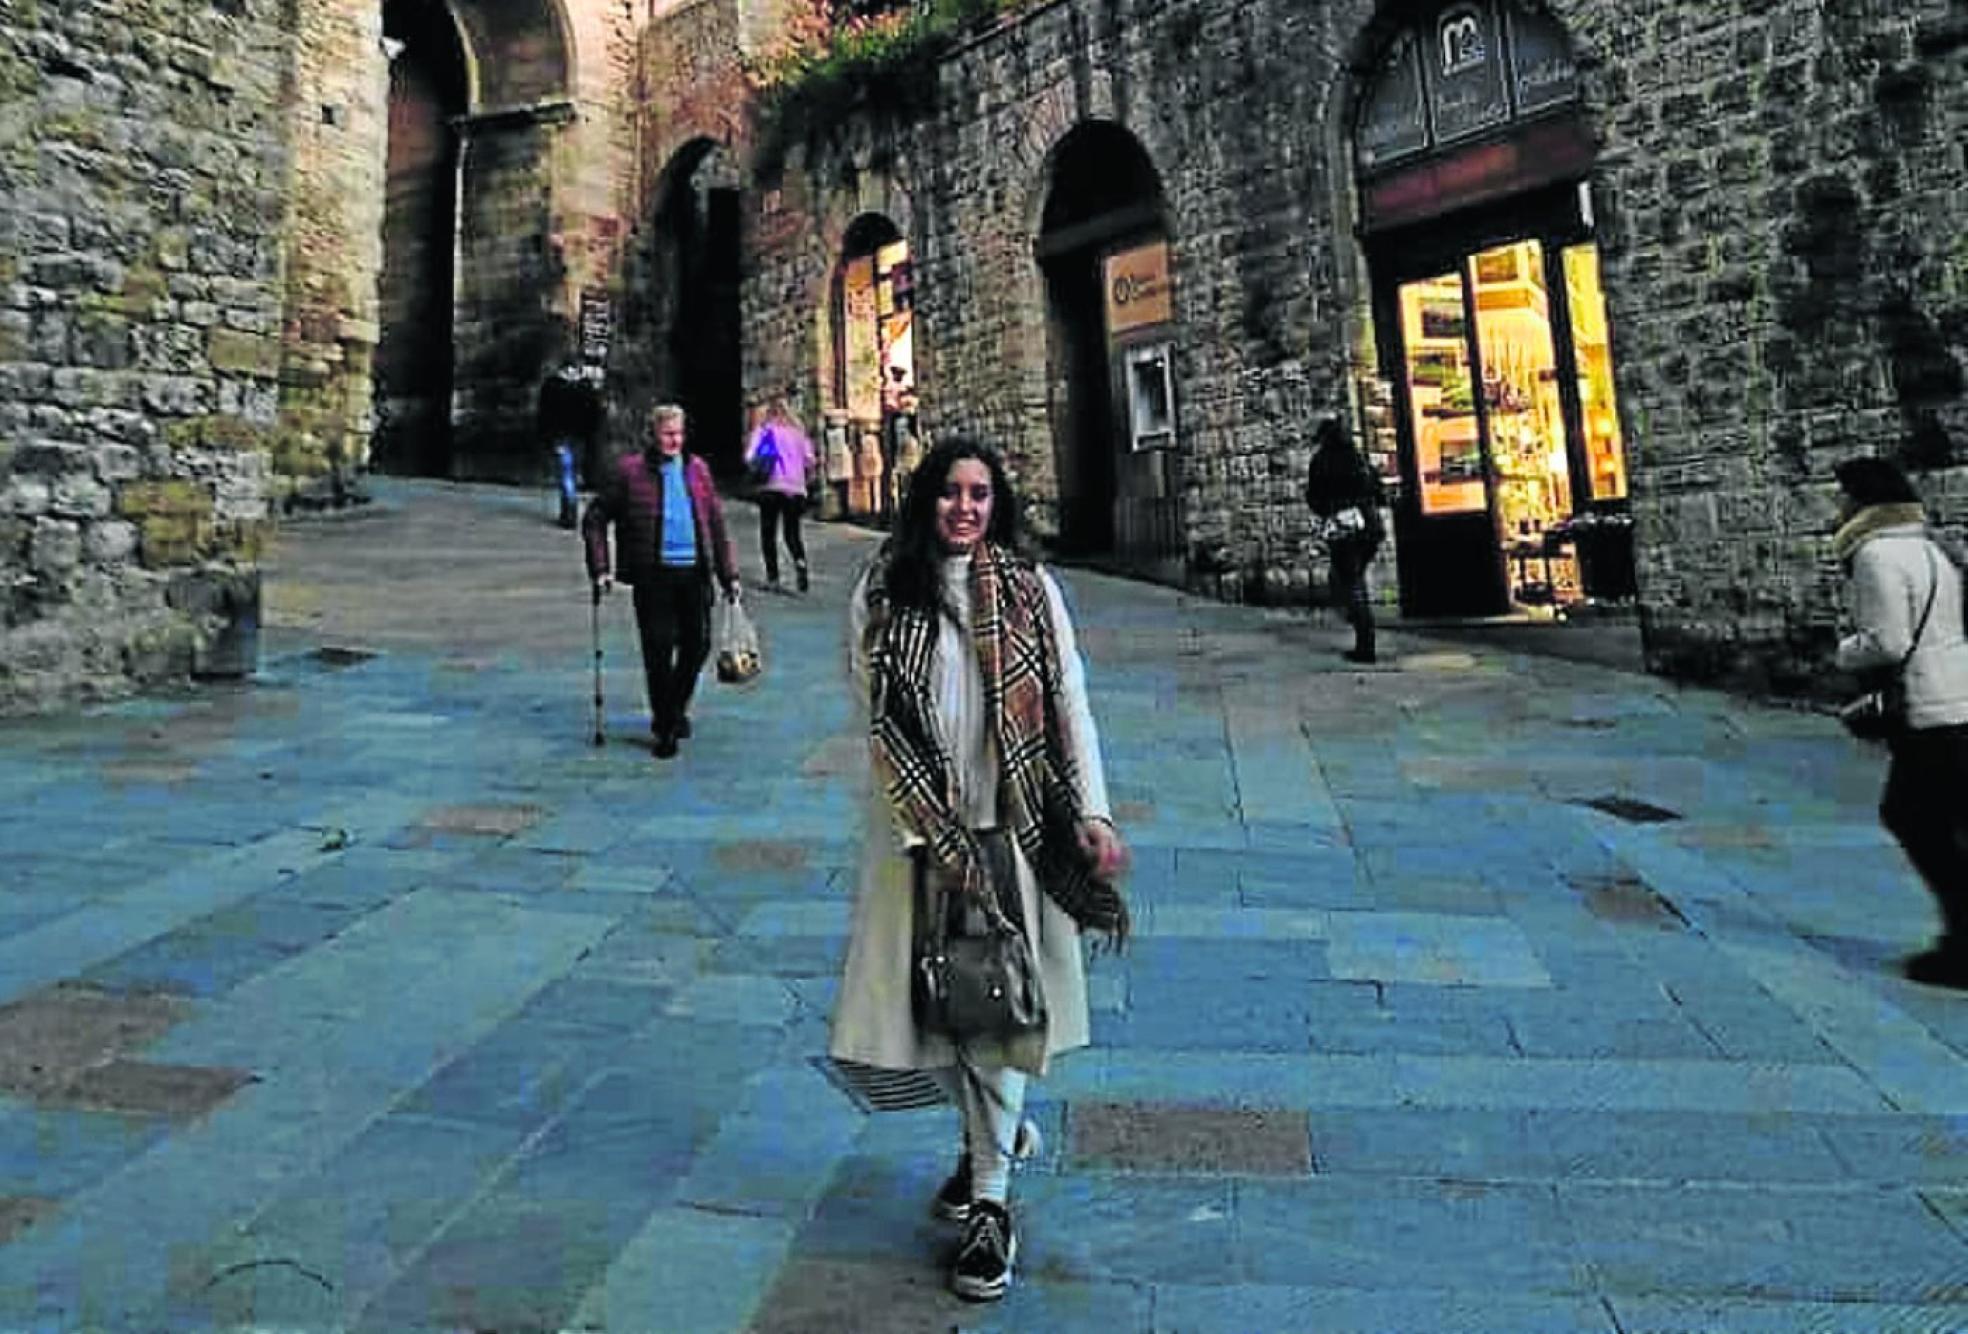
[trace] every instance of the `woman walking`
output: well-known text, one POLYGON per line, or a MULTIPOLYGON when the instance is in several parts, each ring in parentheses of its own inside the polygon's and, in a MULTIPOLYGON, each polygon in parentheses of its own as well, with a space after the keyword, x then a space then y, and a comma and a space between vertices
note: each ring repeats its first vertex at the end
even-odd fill
POLYGON ((1844 670, 1898 677, 1904 692, 1904 717, 1889 739, 1891 760, 1880 809, 1882 824, 1897 840, 1939 904, 1943 930, 1936 945, 1906 960, 1907 977, 1935 985, 1968 989, 1968 800, 1968 639, 1964 639, 1961 575, 1929 535, 1920 498, 1903 472, 1889 460, 1869 457, 1846 460, 1833 471, 1843 493, 1841 523, 1832 544, 1848 572, 1854 632, 1840 642, 1836 661, 1844 670))
POLYGON ((1017 553, 1018 503, 996 452, 974 441, 954 439, 928 452, 911 479, 893 534, 855 589, 850 605, 850 652, 868 703, 876 804, 865 835, 862 876, 829 1047, 836 1061, 887 1071, 930 1071, 962 1113, 958 1168, 932 1201, 936 1214, 965 1224, 949 1277, 952 1290, 969 1300, 996 1300, 1009 1285, 1018 1244, 1008 1201, 1009 1173, 1029 1076, 1044 1075, 1051 1057, 1089 1042, 1082 929, 1124 940, 1130 917, 1116 885, 1128 853, 1113 823, 1073 625, 1052 577, 1017 553), (957 1041, 919 1024, 911 1002, 917 877, 968 904, 996 903, 1022 932, 1042 985, 1044 1026, 1016 1038, 957 1041))
POLYGON ((761 479, 755 495, 759 506, 761 549, 769 588, 781 588, 777 531, 783 523, 786 547, 794 562, 797 589, 803 593, 809 590, 809 572, 800 524, 809 489, 816 474, 816 455, 813 443, 789 412, 785 399, 773 399, 762 422, 753 433, 745 451, 745 461, 761 479))
POLYGON ((1343 608, 1355 636, 1354 647, 1343 655, 1351 661, 1369 664, 1377 661, 1375 628, 1366 573, 1385 535, 1385 524, 1380 512, 1385 502, 1384 488, 1376 471, 1362 458, 1336 418, 1326 417, 1319 423, 1314 436, 1315 451, 1308 470, 1305 499, 1316 516, 1322 521, 1330 562, 1332 603, 1343 608))

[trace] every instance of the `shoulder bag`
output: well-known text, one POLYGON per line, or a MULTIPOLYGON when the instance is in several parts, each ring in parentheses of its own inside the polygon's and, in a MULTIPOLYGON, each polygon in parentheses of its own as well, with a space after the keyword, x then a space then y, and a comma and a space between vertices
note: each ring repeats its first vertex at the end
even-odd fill
POLYGON ((987 892, 996 899, 996 912, 966 898, 953 877, 932 865, 925 849, 912 851, 915 921, 911 998, 918 1027, 961 1043, 976 1038, 1009 1039, 1046 1028, 1047 1008, 1036 963, 1022 926, 1015 866, 1008 832, 992 829, 976 836, 983 856, 987 892))
POLYGON ((1907 651, 1876 688, 1866 691, 1840 709, 1838 717, 1851 735, 1863 741, 1889 742, 1906 730, 1907 709, 1905 685, 1905 671, 1920 643, 1931 614, 1938 591, 1938 575, 1930 542, 1924 545, 1930 575, 1930 591, 1907 651))

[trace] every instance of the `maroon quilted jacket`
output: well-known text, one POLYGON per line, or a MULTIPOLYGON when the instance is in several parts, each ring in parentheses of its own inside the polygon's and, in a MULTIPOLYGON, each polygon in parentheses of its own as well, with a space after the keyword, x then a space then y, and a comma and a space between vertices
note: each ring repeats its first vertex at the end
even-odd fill
MULTIPOLYGON (((582 523, 590 579, 613 572, 620 582, 633 586, 649 580, 657 567, 662 525, 663 499, 661 477, 652 450, 621 454, 607 471, 582 523), (608 530, 614 524, 616 562, 611 566, 608 530)), ((695 524, 698 567, 708 580, 712 575, 727 593, 736 587, 738 577, 734 552, 727 532, 723 509, 707 465, 699 458, 685 452, 684 467, 695 524)))

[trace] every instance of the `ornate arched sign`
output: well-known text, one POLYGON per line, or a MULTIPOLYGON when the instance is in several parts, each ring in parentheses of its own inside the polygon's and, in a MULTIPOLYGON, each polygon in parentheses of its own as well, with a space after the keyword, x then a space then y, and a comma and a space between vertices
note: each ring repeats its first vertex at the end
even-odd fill
POLYGON ((1451 0, 1398 30, 1382 49, 1358 104, 1355 126, 1356 161, 1363 174, 1379 172, 1489 134, 1508 132, 1520 123, 1542 118, 1578 103, 1580 91, 1577 67, 1565 30, 1550 15, 1513 0, 1451 0))

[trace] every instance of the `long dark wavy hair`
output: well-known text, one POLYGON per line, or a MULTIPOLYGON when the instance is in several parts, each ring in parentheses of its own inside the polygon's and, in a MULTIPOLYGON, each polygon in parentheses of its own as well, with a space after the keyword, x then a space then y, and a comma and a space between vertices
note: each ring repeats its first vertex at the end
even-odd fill
POLYGON ((993 494, 992 511, 984 539, 1009 550, 1020 551, 1022 539, 1020 506, 1003 461, 995 449, 974 437, 959 435, 944 438, 926 454, 912 474, 887 547, 886 590, 891 606, 935 610, 941 602, 943 549, 936 531, 936 507, 954 465, 965 458, 983 462, 990 474, 993 494))

